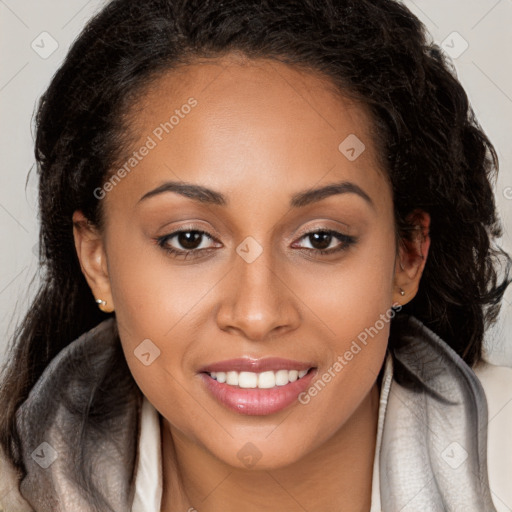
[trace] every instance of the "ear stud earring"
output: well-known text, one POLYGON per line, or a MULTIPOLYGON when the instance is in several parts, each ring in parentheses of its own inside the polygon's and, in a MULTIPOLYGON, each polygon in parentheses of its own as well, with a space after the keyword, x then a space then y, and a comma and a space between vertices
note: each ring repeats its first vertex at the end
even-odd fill
POLYGON ((113 312, 113 309, 106 309, 107 301, 100 299, 96 299, 95 301, 99 308, 99 309, 105 313, 109 313, 113 312))
POLYGON ((114 308, 106 308, 107 302, 106 300, 100 299, 95 299, 95 301, 96 303, 103 313, 112 313, 114 310, 114 308))
POLYGON ((103 313, 112 313, 113 309, 106 309, 107 301, 102 299, 96 299, 96 303, 103 313))
POLYGON ((400 292, 400 295, 403 296, 405 295, 405 291, 401 288, 399 288, 400 292))

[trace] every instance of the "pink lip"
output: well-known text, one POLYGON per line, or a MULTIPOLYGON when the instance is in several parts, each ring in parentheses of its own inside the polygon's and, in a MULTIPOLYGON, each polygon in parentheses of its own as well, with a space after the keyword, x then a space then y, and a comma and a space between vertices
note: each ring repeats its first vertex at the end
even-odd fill
POLYGON ((239 372, 244 371, 248 371, 256 373, 260 373, 266 371, 277 371, 281 369, 292 370, 308 370, 316 365, 311 362, 301 362, 292 360, 272 357, 262 359, 240 358, 213 363, 202 368, 198 371, 205 373, 235 371, 239 372))
POLYGON ((253 388, 249 389, 218 382, 206 373, 201 373, 200 376, 210 393, 221 403, 229 409, 241 414, 259 416, 272 414, 280 411, 297 401, 299 395, 307 389, 311 384, 312 380, 317 373, 317 369, 312 369, 302 378, 282 386, 278 386, 268 389, 253 388))

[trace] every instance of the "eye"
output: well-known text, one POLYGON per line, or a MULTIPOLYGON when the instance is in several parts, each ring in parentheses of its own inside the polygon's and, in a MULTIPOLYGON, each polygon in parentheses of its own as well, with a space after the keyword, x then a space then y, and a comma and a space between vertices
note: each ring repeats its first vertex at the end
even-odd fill
MULTIPOLYGON (((208 253, 216 247, 208 244, 208 240, 216 242, 220 244, 214 237, 205 231, 188 229, 190 230, 180 230, 164 236, 155 239, 156 243, 170 255, 174 257, 180 257, 185 259, 191 257, 198 257, 202 254, 208 253)), ((299 240, 307 240, 312 247, 299 247, 301 250, 324 255, 340 252, 347 249, 358 240, 354 237, 332 230, 317 230, 305 234, 299 240)))
POLYGON ((312 247, 304 247, 303 249, 321 254, 333 254, 347 249, 357 241, 355 237, 351 236, 332 230, 318 230, 307 233, 300 238, 300 240, 304 239, 308 241, 312 247))
POLYGON ((205 245, 205 239, 216 240, 208 233, 201 230, 180 230, 165 236, 159 237, 156 240, 157 244, 165 250, 166 252, 175 257, 179 256, 186 258, 196 254, 199 252, 204 252, 214 248, 206 243, 205 245))

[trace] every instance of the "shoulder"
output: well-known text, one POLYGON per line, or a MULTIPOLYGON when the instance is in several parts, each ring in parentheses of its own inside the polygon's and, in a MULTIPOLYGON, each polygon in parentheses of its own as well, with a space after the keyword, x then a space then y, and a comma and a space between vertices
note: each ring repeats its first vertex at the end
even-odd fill
POLYGON ((18 472, 10 462, 2 448, 0 446, 0 511, 11 512, 33 512, 32 508, 21 495, 19 491, 19 480, 20 476, 18 472))
POLYGON ((487 451, 489 484, 492 492, 492 496, 498 512, 512 510, 512 487, 509 482, 512 474, 512 438, 510 434, 512 430, 512 368, 481 362, 473 369, 482 385, 486 396, 488 408, 488 436, 487 451))

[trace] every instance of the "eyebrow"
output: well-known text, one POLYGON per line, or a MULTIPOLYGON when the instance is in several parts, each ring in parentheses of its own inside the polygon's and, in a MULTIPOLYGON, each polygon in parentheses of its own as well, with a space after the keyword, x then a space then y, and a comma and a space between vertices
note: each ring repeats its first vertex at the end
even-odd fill
MULTIPOLYGON (((169 192, 173 192, 202 203, 221 206, 227 206, 230 202, 223 194, 203 186, 190 183, 173 181, 165 183, 143 195, 139 201, 140 202, 161 194, 169 192)), ((367 193, 354 183, 346 181, 334 183, 315 189, 307 190, 296 193, 290 198, 290 207, 295 208, 304 207, 313 203, 318 202, 328 197, 335 195, 350 193, 356 194, 365 200, 370 206, 374 207, 374 203, 367 193)))

